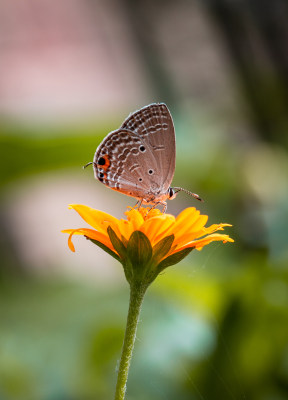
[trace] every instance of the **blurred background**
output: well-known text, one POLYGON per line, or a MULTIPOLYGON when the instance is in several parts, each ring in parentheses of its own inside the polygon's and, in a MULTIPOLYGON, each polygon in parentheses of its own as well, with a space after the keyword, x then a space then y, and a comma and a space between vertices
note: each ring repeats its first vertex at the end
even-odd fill
POLYGON ((195 251, 181 263, 166 270, 149 289, 145 299, 128 384, 127 399, 200 400, 228 399, 283 400, 288 398, 288 200, 288 23, 288 4, 286 0, 207 0, 203 2, 194 0, 61 0, 0 0, 0 125, 1 201, 0 332, 0 400, 104 400, 113 398, 117 364, 120 354, 128 304, 129 290, 120 264, 83 238, 74 237, 76 253, 69 252, 66 235, 60 233, 61 229, 85 227, 80 217, 66 206, 70 203, 86 204, 121 218, 128 205, 134 205, 134 200, 106 188, 94 179, 92 168, 82 169, 83 165, 92 160, 97 146, 107 133, 118 128, 129 113, 153 102, 166 102, 173 116, 177 139, 176 171, 173 183, 200 194, 206 201, 200 204, 183 193, 168 205, 168 212, 176 214, 186 207, 195 206, 209 216, 209 223, 229 222, 234 226, 224 231, 236 240, 234 244, 213 243, 199 252, 195 251))

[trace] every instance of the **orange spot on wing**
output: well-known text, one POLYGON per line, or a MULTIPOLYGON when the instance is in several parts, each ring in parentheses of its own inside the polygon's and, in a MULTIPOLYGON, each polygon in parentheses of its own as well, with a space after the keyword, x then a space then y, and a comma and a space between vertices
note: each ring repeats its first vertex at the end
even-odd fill
POLYGON ((98 164, 104 171, 108 171, 107 170, 110 165, 110 162, 109 157, 107 154, 102 157, 103 159, 104 157, 105 163, 104 165, 100 165, 98 164))

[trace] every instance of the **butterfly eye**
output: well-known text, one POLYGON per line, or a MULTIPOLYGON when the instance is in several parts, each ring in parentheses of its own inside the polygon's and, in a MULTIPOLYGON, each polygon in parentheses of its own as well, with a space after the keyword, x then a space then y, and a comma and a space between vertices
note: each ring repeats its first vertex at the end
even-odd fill
POLYGON ((175 192, 173 188, 170 187, 168 192, 169 196, 170 200, 171 199, 175 196, 175 192))

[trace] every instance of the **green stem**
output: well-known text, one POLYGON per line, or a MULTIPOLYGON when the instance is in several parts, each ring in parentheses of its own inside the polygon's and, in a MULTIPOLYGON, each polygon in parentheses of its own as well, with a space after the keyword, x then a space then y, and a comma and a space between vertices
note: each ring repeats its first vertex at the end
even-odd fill
POLYGON ((139 320, 139 316, 143 300, 147 287, 140 284, 131 284, 130 289, 130 296, 129 309, 127 318, 127 322, 121 357, 119 366, 117 382, 116 387, 115 400, 121 400, 125 399, 126 386, 130 364, 136 336, 137 326, 139 320))

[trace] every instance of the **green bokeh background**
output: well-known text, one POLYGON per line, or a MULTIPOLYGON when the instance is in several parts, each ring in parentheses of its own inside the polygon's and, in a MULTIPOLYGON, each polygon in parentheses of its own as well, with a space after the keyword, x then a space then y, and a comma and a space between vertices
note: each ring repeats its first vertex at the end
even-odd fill
MULTIPOLYGON (((91 159, 96 147, 108 132, 117 128, 130 112, 151 102, 164 101, 170 109, 175 123, 177 142, 177 160, 174 184, 199 193, 206 201, 201 204, 182 194, 168 205, 168 212, 177 213, 191 204, 208 216, 210 223, 227 222, 234 226, 224 230, 236 240, 234 244, 213 243, 201 251, 193 251, 183 262, 165 271, 149 289, 144 302, 128 384, 127 399, 205 400, 224 399, 283 400, 288 398, 288 237, 287 230, 288 212, 287 95, 285 61, 269 51, 273 46, 279 50, 280 37, 270 34, 281 19, 270 22, 269 30, 260 29, 261 16, 245 14, 251 4, 257 9, 257 2, 243 2, 240 8, 222 1, 208 2, 202 11, 205 24, 217 32, 222 61, 230 71, 236 111, 217 104, 216 98, 208 104, 202 94, 177 90, 177 81, 184 85, 180 70, 173 70, 159 49, 169 53, 169 37, 161 42, 157 36, 147 34, 145 27, 156 26, 156 18, 147 19, 152 12, 157 16, 165 3, 179 20, 181 14, 173 2, 149 2, 149 12, 144 10, 144 2, 127 1, 120 2, 137 45, 137 56, 151 86, 151 93, 129 109, 121 104, 100 118, 83 118, 46 121, 17 118, 2 112, 0 132, 1 237, 0 326, 0 400, 104 400, 113 398, 117 368, 124 332, 129 293, 120 265, 113 261, 111 281, 98 279, 93 273, 84 279, 69 273, 69 268, 64 270, 51 250, 54 269, 40 272, 28 265, 17 245, 17 220, 9 220, 9 203, 17 197, 21 208, 21 196, 31 180, 43 183, 75 175, 89 185, 99 201, 103 193, 102 211, 110 212, 105 203, 106 195, 114 203, 119 217, 133 201, 105 188, 95 181, 91 171, 81 172, 81 166, 91 159), (256 48, 251 47, 256 37, 270 58, 270 70, 266 69, 256 48), (255 29, 255 38, 246 25, 255 29), (268 42, 269 33, 274 41, 268 42)), ((80 227, 82 223, 65 226, 61 221, 62 209, 55 209, 55 217, 63 228, 80 227)), ((56 230, 53 234, 67 247, 66 239, 56 230)), ((99 267, 98 252, 95 246, 95 266, 99 267)), ((181 7, 191 12, 187 2, 181 1, 181 7)), ((35 247, 48 238, 39 237, 35 247)), ((265 1, 265 16, 271 12, 265 1)), ((195 69, 190 78, 197 80, 195 69)), ((58 197, 56 188, 50 195, 58 197)), ((29 220, 26 229, 29 237, 29 220)))

